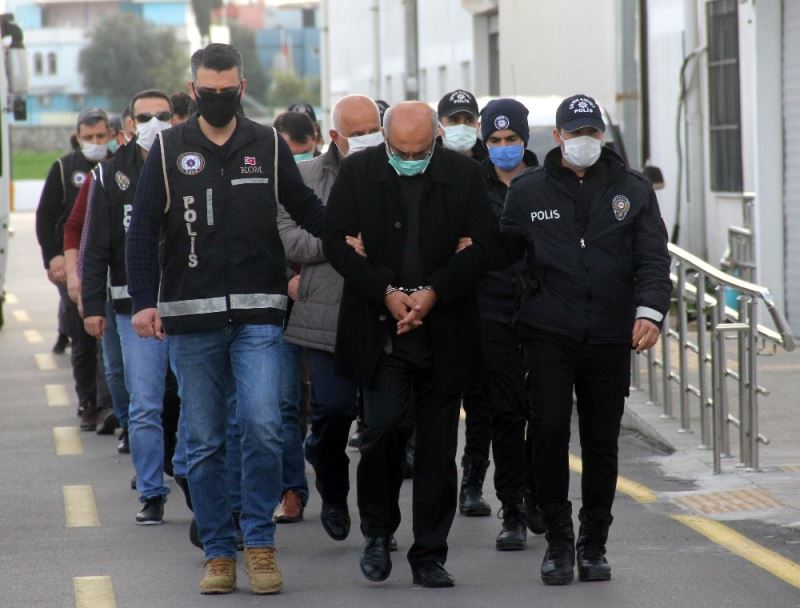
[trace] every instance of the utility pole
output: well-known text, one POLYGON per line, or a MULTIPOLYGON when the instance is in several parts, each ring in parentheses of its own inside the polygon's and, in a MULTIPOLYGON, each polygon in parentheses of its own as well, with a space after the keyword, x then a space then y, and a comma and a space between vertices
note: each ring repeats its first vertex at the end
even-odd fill
POLYGON ((638 0, 618 0, 616 25, 618 45, 616 109, 617 116, 622 128, 623 140, 629 163, 632 168, 639 169, 641 165, 640 142, 640 100, 641 102, 638 64, 638 45, 637 8, 638 0))

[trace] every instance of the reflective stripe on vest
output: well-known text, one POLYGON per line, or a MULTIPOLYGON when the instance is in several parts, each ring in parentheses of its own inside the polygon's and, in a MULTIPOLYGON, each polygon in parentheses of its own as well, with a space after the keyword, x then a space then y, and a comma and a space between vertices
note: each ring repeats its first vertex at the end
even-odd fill
POLYGON ((209 298, 163 302, 159 302, 158 306, 159 314, 164 317, 178 316, 224 312, 227 310, 226 297, 217 297, 209 298))
POLYGON ((230 294, 231 309, 247 309, 270 308, 282 310, 286 310, 288 302, 288 297, 284 295, 254 293, 256 294, 230 294))
POLYGON ((110 290, 112 299, 115 300, 127 299, 130 298, 127 285, 121 286, 110 286, 110 290))

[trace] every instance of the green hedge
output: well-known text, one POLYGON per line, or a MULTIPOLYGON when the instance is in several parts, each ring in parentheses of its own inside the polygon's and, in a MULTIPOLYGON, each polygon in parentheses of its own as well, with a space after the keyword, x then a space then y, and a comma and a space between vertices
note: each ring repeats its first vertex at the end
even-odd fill
POLYGON ((12 163, 11 174, 13 179, 25 180, 26 179, 45 179, 51 166, 64 152, 39 152, 27 150, 12 151, 12 163))

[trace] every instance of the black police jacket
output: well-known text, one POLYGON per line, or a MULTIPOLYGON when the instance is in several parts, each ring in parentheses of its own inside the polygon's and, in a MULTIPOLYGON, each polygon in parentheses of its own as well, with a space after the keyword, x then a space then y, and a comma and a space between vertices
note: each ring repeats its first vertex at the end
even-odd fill
POLYGON ((522 174, 512 181, 501 220, 501 230, 523 240, 529 259, 535 259, 535 267, 527 268, 531 282, 517 310, 517 322, 522 325, 564 335, 576 340, 594 343, 630 343, 635 317, 648 317, 657 321, 667 312, 672 286, 669 276, 670 259, 667 247, 667 234, 651 184, 640 174, 626 167, 619 156, 604 147, 597 165, 590 168, 582 181, 560 166, 561 150, 555 147, 548 155, 544 166, 522 174))
MULTIPOLYGON (((515 301, 520 296, 522 289, 519 273, 522 261, 507 265, 503 269, 491 270, 482 276, 478 284, 478 295, 481 319, 510 324, 514 319, 515 301)), ((503 209, 508 188, 505 183, 498 179, 493 163, 487 156, 481 164, 483 170, 492 207, 499 222, 503 209)), ((535 154, 529 150, 525 150, 523 160, 528 168, 538 167, 538 160, 535 154)))
POLYGON ((140 173, 143 163, 139 147, 134 139, 117 151, 113 158, 98 164, 92 172, 93 181, 87 204, 87 221, 83 260, 82 295, 84 316, 105 315, 104 307, 108 290, 115 311, 122 314, 131 314, 131 300, 128 293, 125 266, 125 241, 140 173))

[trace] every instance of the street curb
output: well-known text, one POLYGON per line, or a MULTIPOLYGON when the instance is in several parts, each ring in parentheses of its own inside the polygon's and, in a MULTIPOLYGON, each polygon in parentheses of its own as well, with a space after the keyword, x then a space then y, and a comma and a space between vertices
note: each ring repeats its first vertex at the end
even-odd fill
POLYGON ((638 414, 633 409, 629 404, 626 404, 624 410, 621 422, 622 428, 637 433, 667 452, 672 453, 676 452, 676 447, 651 425, 638 414))

